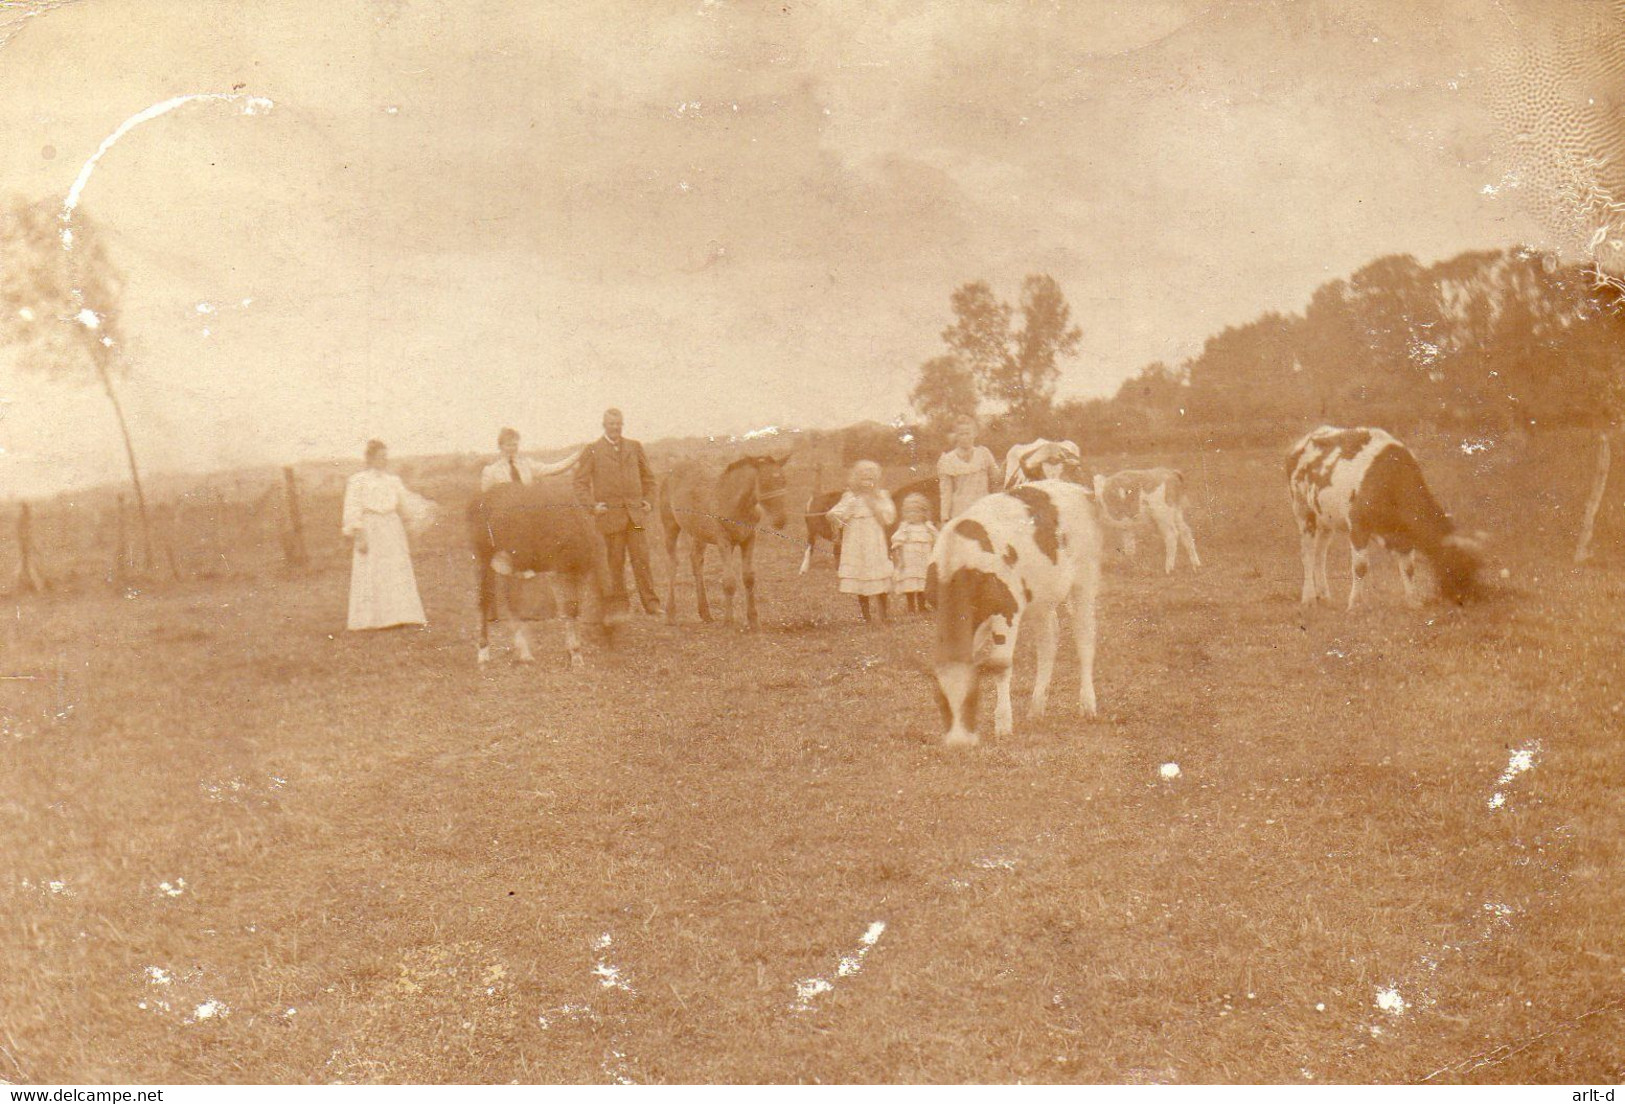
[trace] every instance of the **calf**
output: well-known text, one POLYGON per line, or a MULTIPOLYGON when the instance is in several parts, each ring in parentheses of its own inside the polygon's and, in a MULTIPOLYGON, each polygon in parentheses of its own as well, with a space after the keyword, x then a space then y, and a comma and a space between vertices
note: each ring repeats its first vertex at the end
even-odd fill
POLYGON ((1093 478, 1095 494, 1108 525, 1123 528, 1122 539, 1125 554, 1133 558, 1137 549, 1134 528, 1153 524, 1162 537, 1165 553, 1165 573, 1171 573, 1175 566, 1179 547, 1183 546, 1192 567, 1199 568, 1201 564, 1194 542, 1194 538, 1184 516, 1185 481, 1181 472, 1167 468, 1156 468, 1147 470, 1127 470, 1108 477, 1097 475, 1093 478))
POLYGON ((605 542, 594 521, 591 508, 577 504, 564 488, 548 484, 503 483, 494 485, 469 507, 470 536, 477 568, 480 617, 477 656, 482 665, 489 659, 489 621, 498 618, 514 620, 516 658, 522 662, 533 662, 526 621, 513 615, 510 590, 516 577, 547 573, 558 612, 565 622, 566 642, 572 667, 584 666, 576 624, 584 594, 593 597, 607 638, 626 617, 625 599, 612 601, 605 542))
POLYGON ((1044 479, 1062 478, 1065 464, 1079 461, 1081 457, 1079 447, 1071 441, 1051 441, 1041 438, 1029 443, 1013 446, 1007 453, 1005 464, 1004 490, 1009 490, 1028 482, 1044 479))
POLYGON ((840 551, 840 535, 829 522, 827 516, 828 512, 842 497, 842 491, 816 492, 808 499, 805 509, 806 545, 799 571, 804 575, 809 569, 812 555, 820 538, 829 542, 837 559, 840 551))
POLYGON ((938 703, 948 729, 943 740, 949 746, 974 744, 980 673, 990 670, 996 678, 995 735, 1008 736, 1014 731, 1010 697, 1011 669, 1021 622, 1029 613, 1039 617, 1038 665, 1029 714, 1035 718, 1044 714, 1056 654, 1060 604, 1069 604, 1080 666, 1079 707, 1089 717, 1096 713, 1093 668, 1102 538, 1098 507, 1089 490, 1072 482, 1047 479, 983 498, 946 525, 933 550, 931 574, 937 582, 939 603, 934 660, 938 703))
POLYGON ((1480 557, 1477 541, 1454 534, 1454 525, 1429 491, 1413 453, 1389 434, 1376 428, 1343 429, 1327 426, 1311 432, 1295 445, 1286 462, 1291 498, 1299 530, 1304 579, 1301 601, 1306 604, 1331 597, 1326 575, 1326 559, 1333 533, 1346 532, 1350 544, 1352 580, 1347 608, 1355 608, 1369 571, 1369 547, 1374 541, 1396 553, 1407 600, 1415 605, 1419 600, 1414 581, 1416 552, 1420 552, 1432 562, 1441 594, 1458 605, 1474 593, 1480 557))

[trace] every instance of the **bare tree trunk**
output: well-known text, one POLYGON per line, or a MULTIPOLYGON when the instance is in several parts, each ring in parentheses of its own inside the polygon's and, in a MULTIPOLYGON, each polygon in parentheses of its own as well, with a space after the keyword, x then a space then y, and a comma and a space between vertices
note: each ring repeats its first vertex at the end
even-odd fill
POLYGON ((1605 430, 1599 434, 1597 460, 1593 483, 1583 516, 1580 534, 1574 557, 1575 564, 1583 564, 1591 557, 1590 547, 1594 532, 1594 525, 1604 497, 1611 464, 1611 453, 1608 435, 1605 430))
MULTIPOLYGON (((125 448, 137 504, 142 533, 144 557, 144 571, 151 572, 155 561, 151 528, 147 504, 132 441, 127 423, 107 368, 98 359, 97 368, 106 393, 113 407, 125 448)), ((119 521, 122 527, 122 509, 119 521)))

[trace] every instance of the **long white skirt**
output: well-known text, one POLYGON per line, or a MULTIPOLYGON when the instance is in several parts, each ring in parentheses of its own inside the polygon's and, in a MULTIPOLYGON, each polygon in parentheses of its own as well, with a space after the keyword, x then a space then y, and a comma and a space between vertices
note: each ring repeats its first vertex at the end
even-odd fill
POLYGON ((347 628, 351 630, 364 630, 427 623, 417 588, 404 526, 399 515, 368 512, 362 517, 368 548, 364 554, 358 550, 353 554, 347 628))

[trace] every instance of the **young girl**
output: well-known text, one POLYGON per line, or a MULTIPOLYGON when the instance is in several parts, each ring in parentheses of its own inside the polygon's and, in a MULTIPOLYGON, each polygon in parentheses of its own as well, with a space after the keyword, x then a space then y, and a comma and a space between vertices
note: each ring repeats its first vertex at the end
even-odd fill
POLYGON ((847 491, 826 516, 841 537, 841 548, 838 572, 840 592, 857 595, 863 620, 871 620, 870 596, 877 598, 880 620, 889 620, 887 598, 893 582, 893 567, 888 553, 885 529, 897 516, 889 494, 879 487, 881 472, 879 465, 871 461, 859 461, 852 470, 847 491))
POLYGON ((927 569, 938 530, 929 520, 929 504, 921 494, 909 494, 902 503, 903 522, 893 534, 891 546, 895 567, 896 590, 906 597, 908 612, 924 612, 927 569))

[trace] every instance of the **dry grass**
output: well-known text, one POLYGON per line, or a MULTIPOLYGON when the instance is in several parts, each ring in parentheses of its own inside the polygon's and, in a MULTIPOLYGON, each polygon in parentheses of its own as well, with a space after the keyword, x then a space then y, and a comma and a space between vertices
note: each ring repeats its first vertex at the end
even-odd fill
MULTIPOLYGON (((1556 441, 1521 456, 1420 449, 1441 495, 1470 524, 1493 529, 1510 576, 1485 606, 1409 611, 1384 564, 1372 608, 1357 617, 1299 609, 1296 546, 1275 454, 1172 456, 1190 475, 1204 572, 1161 577, 1153 549, 1108 569, 1099 682, 1104 719, 1083 724, 1067 710, 964 755, 942 752, 925 679, 926 619, 867 631, 835 588, 826 552, 803 580, 793 541, 768 540, 761 556, 764 630, 755 637, 692 623, 693 595, 681 586, 685 625, 638 620, 617 652, 593 648, 587 672, 571 674, 549 626, 543 664, 474 668, 469 577, 454 526, 425 543, 418 560, 431 629, 352 637, 342 632, 344 571, 20 604, 5 630, 0 714, 0 1078, 24 1082, 150 1081, 1203 1082, 1617 1081, 1625 1075, 1625 907, 1619 658, 1625 579, 1617 558, 1581 572, 1566 565, 1587 455, 1556 441), (1514 751, 1538 746, 1531 769, 1498 784, 1514 751), (798 981, 829 980, 796 1011, 798 981), (1406 1002, 1397 1014, 1376 1006, 1386 988, 1406 1002)), ((1055 701, 1067 701, 1076 671, 1063 662, 1055 701)))

